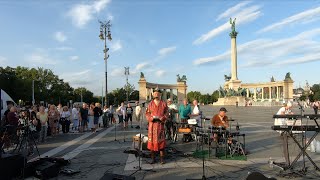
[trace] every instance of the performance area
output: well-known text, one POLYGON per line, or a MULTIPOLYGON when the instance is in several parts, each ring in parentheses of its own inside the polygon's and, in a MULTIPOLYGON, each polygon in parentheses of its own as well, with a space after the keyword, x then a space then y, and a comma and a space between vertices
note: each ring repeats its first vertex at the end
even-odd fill
MULTIPOLYGON (((165 159, 165 164, 161 164, 157 153, 155 164, 150 164, 150 153, 142 143, 142 151, 139 153, 139 134, 147 135, 145 117, 141 129, 131 128, 124 130, 117 124, 117 128, 113 125, 106 129, 99 129, 99 133, 75 133, 48 139, 48 144, 39 144, 38 149, 42 157, 64 158, 70 163, 60 168, 64 170, 71 170, 77 173, 59 173, 57 179, 176 179, 200 179, 204 177, 208 179, 237 179, 256 178, 262 175, 266 177, 278 179, 320 179, 320 174, 312 163, 313 161, 318 167, 320 163, 319 153, 305 149, 309 157, 305 156, 305 167, 301 156, 295 163, 291 163, 292 171, 277 165, 285 162, 282 140, 279 132, 274 130, 274 116, 281 107, 244 107, 226 106, 228 118, 235 120, 230 122, 231 129, 227 132, 234 135, 231 139, 227 138, 219 144, 209 143, 212 129, 208 129, 211 120, 203 120, 203 129, 194 128, 195 134, 190 142, 183 138, 183 132, 179 133, 177 139, 167 140, 167 145, 165 159), (232 144, 232 148, 225 151, 228 143, 232 144)), ((289 154, 291 162, 301 153, 301 148, 292 138, 288 138, 289 154)), ((219 106, 200 106, 204 116, 209 119, 220 110, 219 106)), ((308 141, 316 132, 316 128, 306 132, 308 141)), ((302 118, 302 124, 313 125, 315 121, 302 118)), ((292 135, 301 144, 301 134, 292 135)), ((301 111, 294 105, 293 112, 299 115, 301 111)), ((305 109, 304 114, 313 114, 313 109, 305 109)), ((28 161, 37 159, 36 153, 28 161)), ((223 135, 226 132, 215 128, 215 132, 221 131, 223 135)), ((319 136, 315 136, 315 140, 320 140, 319 136)), ((134 120, 134 128, 138 123, 134 120)))

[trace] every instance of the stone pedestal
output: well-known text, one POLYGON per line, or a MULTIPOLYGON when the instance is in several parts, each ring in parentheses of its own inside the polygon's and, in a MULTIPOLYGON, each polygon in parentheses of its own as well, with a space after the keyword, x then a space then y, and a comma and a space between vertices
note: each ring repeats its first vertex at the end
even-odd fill
POLYGON ((241 81, 239 80, 230 80, 228 83, 228 89, 233 89, 237 91, 240 86, 241 88, 241 81))
POLYGON ((148 94, 147 93, 146 83, 147 83, 145 78, 140 78, 138 82, 139 86, 139 103, 146 102, 147 99, 146 98, 148 94))
POLYGON ((186 82, 177 82, 177 92, 178 104, 181 104, 184 98, 185 99, 186 97, 186 93, 187 95, 186 91, 187 89, 186 82))
POLYGON ((238 102, 238 105, 241 106, 245 106, 245 97, 239 96, 232 96, 230 97, 220 98, 219 97, 217 102, 213 103, 213 105, 218 106, 227 106, 231 105, 232 106, 236 106, 236 102, 238 102))

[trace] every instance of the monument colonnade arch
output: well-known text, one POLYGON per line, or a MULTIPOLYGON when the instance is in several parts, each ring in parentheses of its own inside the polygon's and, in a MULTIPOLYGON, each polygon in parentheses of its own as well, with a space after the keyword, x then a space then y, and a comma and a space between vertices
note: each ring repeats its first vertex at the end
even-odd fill
POLYGON ((138 82, 139 86, 139 103, 146 102, 152 100, 152 94, 154 89, 157 88, 161 90, 162 92, 162 99, 166 101, 167 95, 168 97, 167 90, 170 90, 170 96, 169 96, 173 101, 174 95, 174 91, 176 91, 177 98, 177 102, 178 104, 182 103, 183 99, 187 98, 187 88, 186 81, 178 81, 177 84, 160 84, 147 82, 143 75, 139 80, 138 82))
POLYGON ((247 98, 251 98, 255 101, 270 101, 268 102, 277 101, 288 101, 292 100, 293 94, 293 81, 291 80, 286 80, 282 81, 273 82, 255 83, 245 83, 241 84, 241 88, 245 88, 246 90, 246 96, 247 98), (253 94, 251 91, 249 90, 253 90, 253 94))

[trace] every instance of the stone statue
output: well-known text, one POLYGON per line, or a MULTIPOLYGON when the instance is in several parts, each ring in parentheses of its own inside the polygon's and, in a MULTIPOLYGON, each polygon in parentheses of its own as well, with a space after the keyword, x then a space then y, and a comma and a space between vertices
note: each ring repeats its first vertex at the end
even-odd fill
POLYGON ((181 82, 181 79, 179 74, 175 75, 177 76, 177 82, 181 82))
POLYGON ((142 72, 140 72, 140 78, 145 78, 144 75, 144 73, 142 72))
POLYGON ((221 95, 223 97, 227 96, 226 95, 226 91, 220 86, 219 91, 219 95, 221 95))
POLYGON ((288 72, 287 74, 286 72, 285 79, 286 80, 292 80, 290 74, 290 72, 288 72))
POLYGON ((236 17, 232 22, 232 18, 230 18, 231 29, 230 36, 232 37, 236 37, 238 32, 237 33, 235 29, 235 25, 236 17))
POLYGON ((275 82, 275 80, 273 76, 271 78, 271 82, 275 82))
POLYGON ((230 80, 231 78, 231 76, 224 75, 224 78, 226 82, 230 80))
POLYGON ((183 75, 181 79, 180 80, 180 81, 184 81, 185 83, 187 80, 186 75, 183 75))

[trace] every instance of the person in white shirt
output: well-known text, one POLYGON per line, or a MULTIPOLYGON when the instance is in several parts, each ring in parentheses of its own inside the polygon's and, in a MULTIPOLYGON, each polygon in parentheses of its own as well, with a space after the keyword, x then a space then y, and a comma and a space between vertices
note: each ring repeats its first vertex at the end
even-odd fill
POLYGON ((62 129, 63 133, 67 133, 69 132, 70 124, 71 124, 70 121, 71 114, 70 111, 69 111, 67 106, 65 106, 61 109, 63 110, 60 115, 60 120, 62 127, 62 129))
POLYGON ((77 105, 75 103, 74 106, 72 110, 72 115, 73 123, 72 130, 79 130, 79 109, 77 105))
POLYGON ((193 103, 194 107, 192 111, 191 117, 194 119, 196 119, 198 127, 199 126, 201 126, 201 113, 200 108, 198 104, 198 101, 197 100, 193 100, 193 103))
MULTIPOLYGON (((135 114, 135 118, 138 123, 140 122, 141 114, 141 108, 138 101, 136 101, 135 114)), ((138 125, 137 124, 136 129, 139 129, 141 127, 138 125)))
MULTIPOLYGON (((285 158, 287 166, 288 165, 290 164, 290 162, 288 148, 288 134, 282 131, 278 131, 280 134, 280 139, 282 140, 283 144, 283 154, 285 158)), ((286 103, 284 103, 283 107, 282 107, 278 110, 277 115, 280 115, 293 114, 292 109, 291 111, 292 105, 292 103, 290 102, 286 103)), ((275 125, 285 125, 287 124, 286 121, 288 119, 284 118, 276 118, 274 124, 275 125)))

